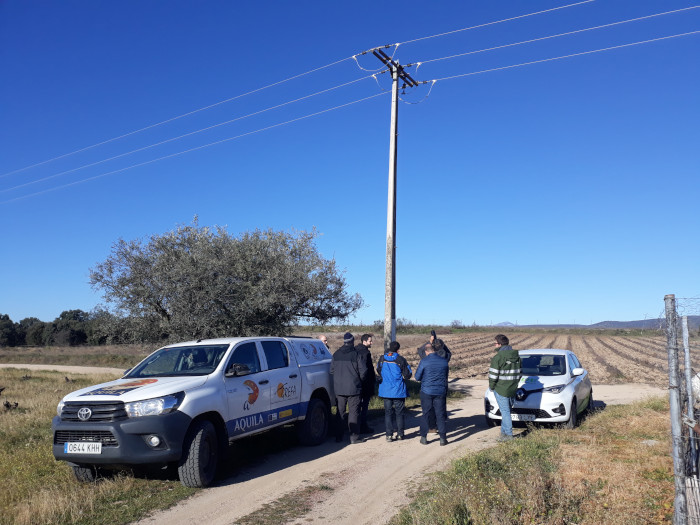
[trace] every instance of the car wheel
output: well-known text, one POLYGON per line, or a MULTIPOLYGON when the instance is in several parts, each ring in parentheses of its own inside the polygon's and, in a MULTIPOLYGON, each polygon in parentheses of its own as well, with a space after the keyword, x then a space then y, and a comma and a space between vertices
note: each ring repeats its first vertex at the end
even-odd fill
POLYGON ((593 391, 591 390, 589 394, 589 398, 587 406, 587 411, 588 413, 592 413, 594 409, 593 395, 593 391))
POLYGON ((214 480, 218 464, 218 443, 215 428, 210 421, 203 420, 196 423, 188 431, 183 448, 183 455, 178 466, 178 473, 181 483, 186 487, 202 488, 208 486, 214 480))
POLYGON ((576 399, 574 398, 571 405, 570 411, 570 415, 569 419, 564 425, 565 428, 571 429, 575 428, 578 422, 577 405, 576 399))
POLYGON ((491 428, 495 427, 498 425, 498 421, 489 417, 488 414, 485 414, 485 420, 488 427, 491 428))
POLYGON ((323 400, 316 398, 312 398, 309 402, 305 419, 297 424, 297 431, 300 442, 305 445, 310 446, 315 446, 320 444, 325 441, 327 434, 329 425, 330 413, 328 406, 323 400))

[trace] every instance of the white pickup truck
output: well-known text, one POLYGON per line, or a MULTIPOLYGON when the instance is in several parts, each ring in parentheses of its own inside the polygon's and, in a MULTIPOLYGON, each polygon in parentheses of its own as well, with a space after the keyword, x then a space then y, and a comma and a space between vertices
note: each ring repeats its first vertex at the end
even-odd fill
POLYGON ((52 425, 54 457, 69 462, 78 481, 93 481, 101 470, 122 466, 177 464, 179 477, 186 487, 206 487, 214 480, 219 461, 226 453, 230 441, 291 423, 296 424, 301 443, 315 446, 326 439, 329 426, 331 401, 334 397, 330 371, 331 355, 322 342, 316 339, 289 337, 243 337, 192 341, 175 344, 157 350, 125 374, 123 378, 70 393, 59 403, 52 425))

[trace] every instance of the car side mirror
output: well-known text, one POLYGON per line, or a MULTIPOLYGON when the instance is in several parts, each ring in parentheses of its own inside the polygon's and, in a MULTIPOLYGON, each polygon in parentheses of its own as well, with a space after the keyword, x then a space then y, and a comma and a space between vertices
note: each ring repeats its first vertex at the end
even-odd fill
POLYGON ((583 375, 585 371, 583 368, 574 368, 571 373, 572 377, 575 377, 583 375))
POLYGON ((248 366, 249 365, 237 363, 233 363, 228 369, 225 374, 225 377, 234 377, 247 375, 253 373, 248 366))

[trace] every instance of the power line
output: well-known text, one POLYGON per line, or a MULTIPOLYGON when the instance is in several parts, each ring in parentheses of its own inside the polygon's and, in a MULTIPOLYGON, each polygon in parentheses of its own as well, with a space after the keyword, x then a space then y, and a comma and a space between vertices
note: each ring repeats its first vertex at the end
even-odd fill
POLYGON ((375 75, 367 75, 367 76, 322 90, 315 93, 292 100, 251 113, 203 128, 175 137, 158 142, 98 161, 50 175, 45 177, 4 189, 0 189, 0 193, 4 193, 34 184, 52 179, 67 174, 123 157, 196 134, 206 131, 275 109, 325 93, 365 80, 375 75))
POLYGON ((623 24, 652 18, 698 8, 699 6, 692 6, 685 8, 679 9, 621 21, 611 23, 572 31, 508 44, 457 54, 444 57, 420 61, 413 64, 408 64, 405 68, 414 65, 419 66, 423 64, 450 59, 473 54, 526 44, 579 33, 623 24))
MULTIPOLYGON (((694 31, 641 41, 588 51, 550 58, 494 68, 468 73, 444 77, 432 80, 434 82, 458 78, 485 73, 536 64, 578 56, 596 53, 609 50, 616 49, 669 39, 684 36, 700 33, 700 30, 694 31)), ((421 83, 427 83, 432 81, 424 81, 421 83)))
POLYGON ((545 10, 535 12, 500 20, 477 25, 451 31, 406 41, 401 44, 413 43, 418 41, 445 36, 456 33, 506 22, 540 14, 551 12, 588 3, 595 1, 596 0, 586 0, 579 2, 545 10))
POLYGON ((44 190, 0 202, 0 204, 5 204, 57 190, 97 179, 103 177, 170 158, 230 141, 295 122, 323 114, 338 109, 362 102, 370 99, 385 95, 385 93, 379 93, 353 101, 283 122, 262 128, 210 143, 154 159, 129 166, 76 181, 44 190))
POLYGON ((0 175, 1 178, 39 166, 109 143, 162 125, 232 101, 264 90, 287 82, 338 64, 355 57, 347 57, 345 58, 285 79, 247 92, 191 111, 180 115, 124 134, 59 156, 11 171, 0 175))

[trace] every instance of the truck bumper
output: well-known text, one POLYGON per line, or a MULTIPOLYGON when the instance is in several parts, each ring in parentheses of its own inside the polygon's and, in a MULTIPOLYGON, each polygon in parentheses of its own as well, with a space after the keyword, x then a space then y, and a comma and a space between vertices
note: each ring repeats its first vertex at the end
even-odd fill
POLYGON ((183 442, 191 421, 191 417, 177 410, 172 413, 158 416, 149 416, 110 422, 91 423, 87 422, 66 422, 55 416, 52 421, 53 441, 53 454, 56 459, 70 462, 74 464, 125 465, 160 464, 180 460, 183 442), (65 444, 69 442, 102 442, 101 454, 81 453, 68 453, 65 444), (154 448, 147 443, 146 438, 155 434, 160 440, 160 444, 154 448))

